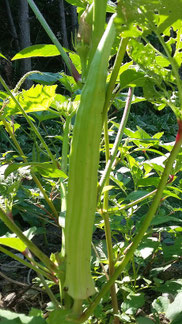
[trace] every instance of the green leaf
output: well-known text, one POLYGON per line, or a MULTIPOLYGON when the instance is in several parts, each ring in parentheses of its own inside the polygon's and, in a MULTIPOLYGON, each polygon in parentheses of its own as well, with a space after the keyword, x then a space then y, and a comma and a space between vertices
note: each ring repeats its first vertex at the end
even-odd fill
POLYGON ((0 319, 1 323, 6 323, 7 320, 7 324, 11 323, 14 324, 24 323, 22 324, 46 324, 46 322, 43 318, 39 317, 33 317, 27 316, 23 314, 17 314, 13 312, 5 310, 0 309, 0 319))
POLYGON ((162 0, 158 1, 154 0, 149 1, 147 0, 138 0, 132 1, 124 0, 119 2, 118 9, 118 16, 116 21, 117 27, 121 33, 122 37, 136 37, 142 34, 148 35, 146 34, 150 33, 151 35, 151 30, 156 31, 156 29, 159 34, 163 33, 166 35, 170 35, 170 29, 172 26, 174 30, 178 29, 181 24, 182 10, 182 0, 174 0, 171 7, 171 0, 162 0))
POLYGON ((110 185, 106 186, 105 185, 102 191, 102 193, 106 192, 114 188, 114 186, 110 185))
POLYGON ((138 199, 144 196, 149 193, 148 191, 144 190, 136 190, 138 191, 134 191, 129 194, 125 199, 128 200, 133 201, 138 199))
POLYGON ((0 238, 0 244, 7 246, 16 250, 20 252, 24 252, 25 251, 27 247, 23 242, 22 240, 18 238, 13 237, 11 238, 0 238))
POLYGON ((22 50, 15 55, 12 59, 12 60, 16 60, 21 59, 35 57, 48 57, 60 55, 60 53, 56 46, 51 44, 40 44, 36 45, 33 45, 22 50))
POLYGON ((62 171, 56 167, 50 162, 45 162, 41 163, 35 162, 31 162, 33 163, 13 163, 8 166, 5 171, 5 177, 6 177, 13 172, 23 167, 30 167, 35 172, 39 172, 42 176, 46 177, 55 178, 67 178, 67 175, 62 171))
MULTIPOLYGON (((50 106, 56 94, 55 91, 57 86, 56 85, 50 86, 44 86, 39 84, 35 86, 33 86, 28 90, 22 90, 22 92, 17 95, 16 98, 21 105, 27 113, 41 111, 47 110, 50 106)), ((15 114, 19 114, 22 112, 20 112, 18 107, 12 98, 9 101, 8 105, 6 106, 4 110, 6 118, 7 117, 15 114)))
POLYGON ((69 4, 77 6, 77 7, 86 8, 87 4, 87 1, 83 0, 67 0, 65 1, 69 3, 69 4))
POLYGON ((130 86, 131 87, 141 87, 145 84, 146 78, 145 73, 143 72, 137 71, 133 69, 127 69, 129 70, 125 70, 120 76, 120 83, 121 89, 123 89, 130 86))
POLYGON ((179 292, 182 292, 182 279, 179 279, 175 280, 168 280, 164 283, 163 284, 156 287, 155 286, 155 291, 162 292, 160 293, 165 293, 174 295, 179 292))
POLYGON ((153 301, 152 306, 153 310, 155 310, 158 314, 163 313, 165 313, 167 310, 169 306, 170 302, 168 298, 164 296, 161 296, 159 297, 153 301))
POLYGON ((51 85, 58 81, 61 77, 62 76, 58 73, 45 72, 41 72, 41 74, 39 73, 34 73, 30 75, 27 79, 31 80, 44 85, 51 85))
POLYGON ((3 59, 9 60, 1 53, 0 52, 0 57, 5 58, 3 59))
POLYGON ((137 322, 135 323, 140 324, 154 324, 154 322, 150 319, 146 317, 140 317, 136 319, 137 322))
MULTIPOLYGON (((156 59, 157 55, 155 49, 149 44, 144 45, 143 43, 139 42, 135 39, 131 39, 129 42, 128 47, 129 45, 129 50, 128 52, 133 61, 135 61, 144 72, 149 76, 155 79, 156 84, 159 86, 160 85, 162 81, 174 82, 175 81, 174 77, 173 77, 170 69, 167 69, 158 64, 156 59)), ((158 53, 159 57, 161 56, 158 53)), ((150 81, 149 78, 148 81, 150 81)))
POLYGON ((121 310, 127 314, 135 314, 138 308, 142 307, 145 303, 145 297, 143 293, 139 293, 135 294, 129 294, 126 299, 121 305, 121 310))
POLYGON ((182 292, 180 292, 175 298, 174 302, 171 303, 168 307, 166 311, 166 317, 169 319, 174 321, 178 316, 178 321, 179 319, 179 314, 181 319, 182 317, 182 301, 181 303, 182 297, 182 292))
POLYGON ((181 324, 182 322, 182 312, 180 313, 179 314, 175 316, 174 320, 172 320, 171 324, 181 324))
MULTIPOLYGON (((31 114, 39 120, 39 122, 40 122, 51 119, 51 120, 55 118, 58 118, 58 115, 52 111, 37 111, 39 112, 34 112, 31 114)), ((57 136, 53 136, 54 138, 57 136)))
POLYGON ((169 246, 168 246, 164 244, 162 244, 162 248, 165 261, 171 261, 175 259, 179 259, 177 258, 181 257, 182 251, 182 244, 181 237, 177 237, 173 245, 169 246))
POLYGON ((158 241, 154 240, 156 239, 152 237, 147 237, 139 246, 137 250, 136 249, 137 253, 137 257, 138 255, 140 256, 144 259, 148 258, 153 252, 155 250, 156 250, 159 245, 158 241))
POLYGON ((71 312, 70 310, 63 310, 59 309, 61 310, 55 310, 52 312, 50 314, 47 320, 47 323, 50 324, 73 324, 76 322, 69 320, 68 321, 68 317, 71 312))

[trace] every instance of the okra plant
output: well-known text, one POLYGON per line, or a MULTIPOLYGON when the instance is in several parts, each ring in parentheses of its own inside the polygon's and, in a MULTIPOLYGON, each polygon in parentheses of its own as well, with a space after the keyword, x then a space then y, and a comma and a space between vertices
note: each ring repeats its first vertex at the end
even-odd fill
MULTIPOLYGON (((12 163, 5 169, 5 176, 18 171, 23 167, 29 168, 32 178, 42 194, 57 225, 62 227, 62 246, 57 254, 52 255, 50 259, 31 242, 15 223, 4 208, 0 208, 0 218, 17 237, 13 239, 1 238, 0 244, 15 248, 25 255, 30 262, 22 260, 0 245, 0 250, 35 270, 40 277, 54 305, 54 309, 49 316, 47 323, 86 323, 104 296, 110 291, 112 302, 114 323, 120 323, 121 315, 119 311, 115 282, 132 259, 135 251, 145 235, 159 207, 165 188, 181 167, 175 169, 174 164, 180 151, 182 142, 182 83, 180 74, 182 42, 181 38, 182 22, 182 0, 174 0, 172 5, 170 0, 134 0, 126 0, 115 2, 104 0, 68 0, 66 1, 78 7, 78 18, 80 23, 75 48, 76 54, 67 55, 41 14, 33 0, 27 1, 50 38, 54 45, 35 45, 16 54, 13 60, 30 57, 61 55, 67 66, 74 84, 71 99, 67 99, 56 93, 56 86, 47 86, 37 85, 26 91, 19 89, 23 81, 13 90, 9 89, 4 80, 0 77, 4 90, 1 94, 2 100, 0 119, 21 159, 21 163, 12 163), (118 202, 114 212, 120 213, 152 197, 148 212, 142 219, 132 240, 126 243, 117 256, 113 248, 109 217, 113 213, 109 199, 109 191, 113 182, 113 173, 121 152, 121 143, 129 115, 131 104, 137 101, 147 100, 160 110, 167 106, 171 108, 176 116, 178 125, 176 140, 165 162, 165 167, 159 177, 158 187, 147 195, 128 204, 123 205, 118 202), (96 211, 102 217, 105 230, 109 268, 106 281, 99 291, 92 277, 91 268, 91 249, 93 229, 96 211), (31 116, 33 112, 47 110, 56 118, 64 118, 64 130, 61 159, 52 153, 52 148, 47 145, 31 116), (34 133, 49 161, 45 162, 31 161, 26 157, 11 126, 11 116, 21 114, 26 120, 34 133), (114 143, 109 143, 108 120, 108 111, 118 103, 124 108, 122 117, 114 143), (60 188, 61 203, 58 211, 42 184, 41 176, 57 178, 60 188), (57 300, 46 283, 45 278, 59 284, 61 301, 57 300), (100 148, 104 142, 105 166, 100 177, 100 148), (134 91, 138 88, 142 89, 144 98, 136 98, 134 91), (159 45, 157 49, 151 40, 155 36, 159 45), (74 65, 75 57, 79 66, 78 71, 74 65), (36 256, 40 261, 35 261, 32 255, 36 256), (88 307, 83 306, 89 299, 88 307), (34 94, 34 104, 30 101, 34 94), (126 100, 120 100, 124 96, 126 100)), ((120 160, 123 165, 135 163, 127 156, 120 160)), ((134 172, 133 176, 137 189, 137 182, 134 172)), ((61 74, 57 75, 60 82, 61 74)))

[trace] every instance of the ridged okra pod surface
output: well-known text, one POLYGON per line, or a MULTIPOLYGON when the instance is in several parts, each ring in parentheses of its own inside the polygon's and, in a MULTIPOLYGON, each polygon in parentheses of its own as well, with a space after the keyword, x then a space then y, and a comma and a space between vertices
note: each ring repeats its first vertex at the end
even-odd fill
POLYGON ((106 82, 108 63, 110 52, 115 34, 114 17, 112 17, 105 31, 94 56, 90 67, 85 85, 82 91, 80 104, 77 114, 73 133, 73 137, 70 155, 69 177, 68 186, 67 209, 65 230, 66 272, 65 286, 70 296, 75 299, 85 299, 89 296, 95 293, 95 289, 90 270, 91 244, 97 196, 97 182, 99 159, 99 150, 102 127, 103 116, 102 115, 105 98, 106 88, 106 82))

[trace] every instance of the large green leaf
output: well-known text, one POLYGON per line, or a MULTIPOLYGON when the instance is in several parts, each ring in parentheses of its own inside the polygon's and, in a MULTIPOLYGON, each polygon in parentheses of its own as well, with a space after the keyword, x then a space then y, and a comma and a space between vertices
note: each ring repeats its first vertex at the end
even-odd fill
MULTIPOLYGON (((39 84, 35 86, 33 86, 28 90, 22 90, 22 92, 17 95, 16 98, 21 105, 27 113, 41 111, 47 110, 50 106, 53 101, 56 94, 55 91, 57 86, 56 85, 50 86, 44 86, 39 84)), ((19 108, 16 104, 13 99, 10 99, 9 102, 5 108, 4 111, 6 117, 16 114, 20 114, 19 108)))
POLYGON ((39 44, 37 45, 33 45, 22 50, 13 57, 12 60, 16 60, 21 59, 33 57, 48 57, 60 55, 60 53, 56 46, 51 44, 39 44))
POLYGON ((6 324, 4 323, 11 324, 21 324, 19 323, 28 324, 45 324, 46 322, 43 318, 39 317, 37 317, 27 316, 23 314, 19 314, 12 312, 8 310, 6 310, 0 309, 0 319, 1 323, 6 324))
POLYGON ((150 0, 152 1, 144 0, 133 0, 129 1, 127 0, 123 0, 119 2, 118 9, 118 17, 116 21, 117 26, 121 32, 123 37, 136 37, 143 34, 151 33, 151 30, 156 31, 156 29, 159 34, 163 33, 166 35, 170 35, 170 29, 172 26, 174 30, 178 29, 181 25, 182 9, 182 0, 173 0, 171 4, 171 0, 150 0))
POLYGON ((176 297, 174 301, 169 305, 166 311, 166 316, 168 319, 175 321, 173 322, 174 324, 176 319, 178 319, 178 323, 176 320, 176 324, 179 323, 181 323, 182 317, 182 292, 180 292, 176 297))
POLYGON ((163 61, 163 57, 158 53, 157 55, 155 49, 148 44, 145 45, 141 42, 139 42, 135 39, 131 39, 129 42, 129 50, 128 52, 131 57, 133 61, 135 61, 146 74, 151 77, 155 78, 155 80, 158 86, 159 86, 162 81, 164 80, 170 82, 175 82, 175 81, 174 77, 173 77, 170 69, 164 68, 168 67, 170 63, 166 58, 163 61))

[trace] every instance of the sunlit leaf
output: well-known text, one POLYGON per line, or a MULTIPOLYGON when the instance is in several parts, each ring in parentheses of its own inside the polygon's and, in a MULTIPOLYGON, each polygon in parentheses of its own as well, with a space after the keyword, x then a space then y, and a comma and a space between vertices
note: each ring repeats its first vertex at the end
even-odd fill
POLYGON ((33 45, 29 47, 25 48, 15 55, 12 59, 13 60, 28 58, 33 57, 48 57, 60 55, 60 53, 56 46, 51 44, 36 44, 38 45, 33 45))
POLYGON ((9 60, 1 53, 0 52, 0 57, 5 58, 3 59, 9 60))
POLYGON ((174 321, 175 320, 178 318, 178 320, 181 320, 177 323, 180 323, 182 319, 182 301, 181 303, 182 297, 182 292, 180 292, 175 298, 175 299, 168 307, 166 311, 166 317, 169 319, 174 321), (180 319, 179 317, 180 314, 180 319))
POLYGON ((24 252, 27 246, 24 243, 21 239, 13 237, 9 238, 3 238, 5 237, 1 238, 0 239, 0 244, 4 245, 19 251, 20 252, 24 252))
MULTIPOLYGON (((28 90, 22 90, 22 92, 17 95, 16 98, 21 105, 25 110, 27 113, 47 110, 50 106, 56 94, 55 91, 57 86, 56 85, 50 86, 44 86, 39 84, 35 86, 33 86, 28 90)), ((19 108, 16 104, 13 99, 10 99, 7 105, 4 110, 6 117, 9 116, 16 114, 20 114, 19 108)))

